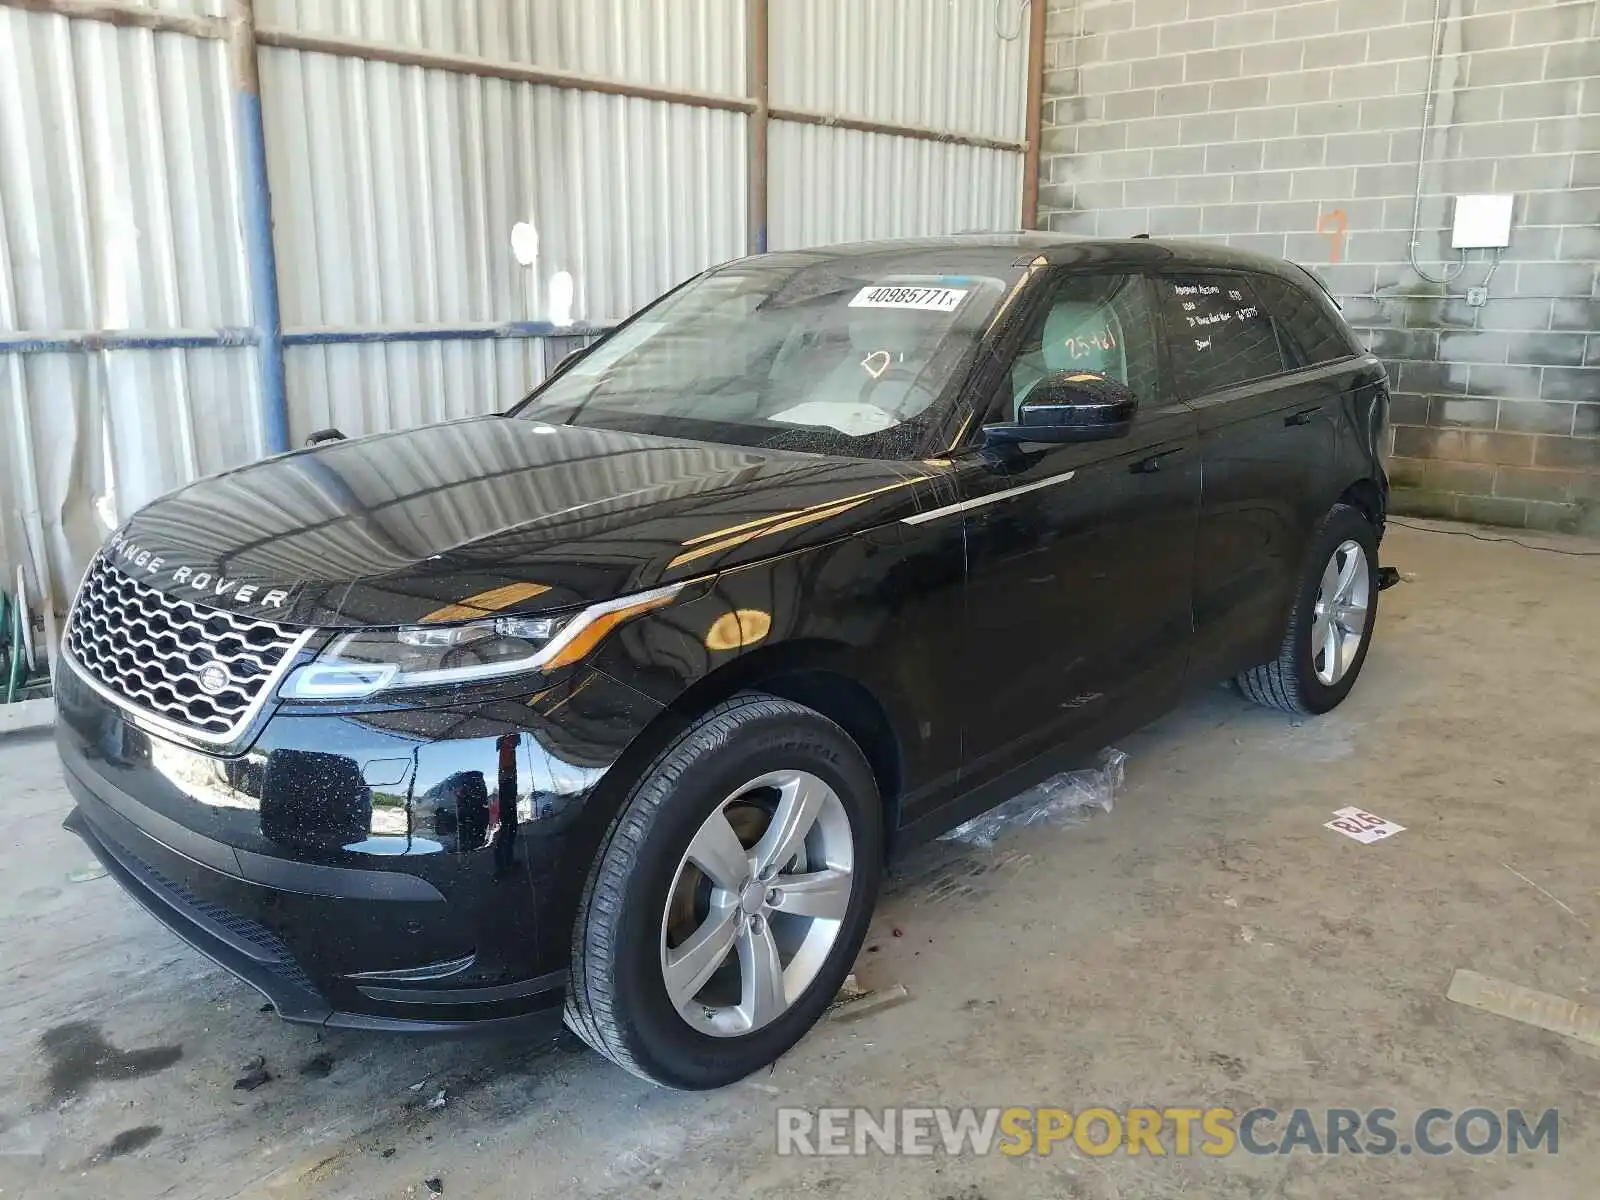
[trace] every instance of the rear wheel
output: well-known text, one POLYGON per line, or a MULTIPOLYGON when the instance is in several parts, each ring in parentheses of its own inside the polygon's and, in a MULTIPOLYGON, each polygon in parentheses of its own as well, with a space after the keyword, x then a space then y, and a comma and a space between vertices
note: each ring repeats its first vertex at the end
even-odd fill
POLYGON ((1330 711, 1348 695, 1364 663, 1377 613, 1378 589, 1377 532, 1361 511, 1341 503, 1330 510, 1313 541, 1306 568, 1277 659, 1240 674, 1235 681, 1244 696, 1258 703, 1291 712, 1314 714, 1330 711))
POLYGON ((695 1089, 724 1086, 770 1063, 802 1037, 836 994, 860 946, 877 894, 882 855, 881 810, 873 776, 860 751, 842 729, 811 709, 774 697, 745 694, 704 715, 652 764, 615 821, 588 880, 575 928, 566 1022, 589 1045, 637 1075, 670 1086, 695 1089))

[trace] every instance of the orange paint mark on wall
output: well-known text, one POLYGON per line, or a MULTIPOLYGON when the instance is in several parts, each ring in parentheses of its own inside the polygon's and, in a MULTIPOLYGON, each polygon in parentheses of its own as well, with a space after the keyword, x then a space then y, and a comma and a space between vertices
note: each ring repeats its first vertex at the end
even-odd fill
POLYGON ((1334 209, 1323 215, 1318 221, 1317 232, 1330 239, 1330 263, 1337 264, 1342 260, 1343 251, 1348 225, 1346 213, 1341 209, 1334 209))

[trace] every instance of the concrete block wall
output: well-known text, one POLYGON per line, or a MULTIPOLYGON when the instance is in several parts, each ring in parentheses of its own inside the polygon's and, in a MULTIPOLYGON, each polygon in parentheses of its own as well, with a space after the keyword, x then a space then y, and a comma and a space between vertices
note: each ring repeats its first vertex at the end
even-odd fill
POLYGON ((1600 0, 1438 0, 1442 16, 1433 128, 1424 148, 1420 138, 1436 0, 1048 0, 1040 214, 1050 229, 1106 236, 1140 233, 1218 240, 1299 261, 1317 271, 1341 299, 1348 320, 1388 366, 1394 391, 1390 469, 1398 511, 1538 528, 1600 530, 1600 0), (1454 194, 1515 192, 1512 242, 1497 265, 1481 250, 1449 285, 1428 283, 1408 263, 1419 152, 1425 162, 1418 262, 1439 277, 1453 258, 1446 229, 1454 194), (1488 283, 1489 301, 1472 308, 1464 291, 1488 283))

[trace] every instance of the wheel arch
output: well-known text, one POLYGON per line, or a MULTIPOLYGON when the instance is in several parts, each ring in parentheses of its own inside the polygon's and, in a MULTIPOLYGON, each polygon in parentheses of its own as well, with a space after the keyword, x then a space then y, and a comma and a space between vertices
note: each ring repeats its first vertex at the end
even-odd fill
POLYGON ((891 831, 904 778, 901 738, 888 707, 876 690, 849 665, 853 652, 850 646, 819 639, 796 639, 749 651, 698 680, 668 708, 685 726, 715 706, 741 691, 760 691, 805 705, 838 724, 853 739, 869 763, 884 806, 886 836, 891 831))
POLYGON ((1336 502, 1345 504, 1357 509, 1372 523, 1381 538, 1386 522, 1386 489, 1376 480, 1370 477, 1364 477, 1351 483, 1339 495, 1336 502))
POLYGON ((795 639, 748 651, 694 681, 648 724, 616 764, 629 787, 666 747, 701 716, 740 692, 758 691, 809 706, 841 727, 862 751, 873 774, 883 808, 885 845, 889 844, 898 819, 905 774, 902 736, 880 691, 849 665, 854 654, 850 646, 819 639, 795 639))

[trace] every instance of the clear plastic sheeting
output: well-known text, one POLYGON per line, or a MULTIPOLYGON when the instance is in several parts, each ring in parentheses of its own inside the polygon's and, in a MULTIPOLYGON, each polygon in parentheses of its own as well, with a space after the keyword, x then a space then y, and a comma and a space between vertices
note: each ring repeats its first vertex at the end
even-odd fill
POLYGON ((1096 766, 1058 774, 943 834, 941 840, 961 842, 981 848, 991 848, 999 837, 1018 828, 1043 824, 1061 827, 1077 824, 1087 819, 1093 809, 1109 812, 1112 808, 1115 794, 1123 786, 1126 754, 1114 748, 1101 750, 1096 766))

